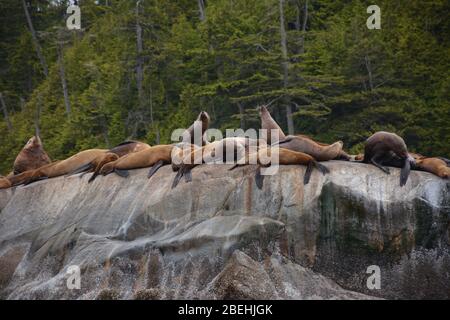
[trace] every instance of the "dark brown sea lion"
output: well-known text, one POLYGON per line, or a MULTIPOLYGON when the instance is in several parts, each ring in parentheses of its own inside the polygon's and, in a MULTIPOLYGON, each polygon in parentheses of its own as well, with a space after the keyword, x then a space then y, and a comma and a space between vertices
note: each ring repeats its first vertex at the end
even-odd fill
POLYGON ((48 155, 45 151, 41 139, 37 136, 33 136, 29 140, 24 147, 20 152, 16 158, 14 162, 14 174, 18 174, 26 171, 36 169, 44 165, 51 163, 51 160, 48 155))
MULTIPOLYGON (((383 171, 388 174, 390 173, 389 169, 382 165, 389 165, 394 166, 394 159, 397 157, 400 161, 401 172, 400 177, 400 186, 404 186, 408 179, 411 167, 415 162, 414 158, 408 153, 407 147, 403 139, 394 133, 379 131, 374 134, 366 140, 364 154, 363 162, 372 164, 379 168, 383 171)), ((399 163, 396 159, 395 163, 399 163)))

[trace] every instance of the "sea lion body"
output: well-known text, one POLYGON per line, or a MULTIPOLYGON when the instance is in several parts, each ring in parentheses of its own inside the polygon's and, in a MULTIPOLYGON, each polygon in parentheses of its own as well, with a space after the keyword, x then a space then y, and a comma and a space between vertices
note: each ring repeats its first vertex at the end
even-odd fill
POLYGON ((405 185, 409 176, 411 165, 415 165, 415 160, 408 152, 407 147, 403 139, 394 133, 381 131, 377 132, 367 139, 365 145, 363 162, 372 164, 379 168, 386 173, 389 174, 389 169, 382 166, 385 165, 393 166, 402 168, 400 176, 400 186, 405 185))
POLYGON ((69 175, 77 174, 83 172, 83 175, 89 172, 95 172, 92 181, 96 177, 98 173, 102 166, 109 162, 114 161, 128 154, 137 152, 151 148, 150 145, 142 142, 134 141, 125 141, 114 147, 110 149, 105 153, 98 156, 91 162, 83 165, 71 172, 69 175))
MULTIPOLYGON (((199 147, 186 156, 183 160, 183 164, 194 166, 201 163, 224 162, 228 160, 236 161, 240 158, 245 155, 245 150, 248 149, 251 139, 244 137, 229 137, 221 140, 215 141, 206 145, 199 149, 199 147)), ((255 145, 256 147, 256 140, 255 145)))
POLYGON ((277 123, 272 117, 268 110, 267 110, 266 106, 261 106, 259 109, 259 113, 261 120, 261 128, 265 130, 267 130, 267 142, 269 145, 285 139, 286 137, 284 133, 280 127, 277 123), (278 138, 274 137, 272 137, 272 130, 277 130, 278 132, 278 138))
POLYGON ((310 155, 319 161, 325 161, 334 159, 345 160, 349 160, 352 158, 342 149, 343 145, 342 141, 338 141, 330 145, 315 141, 311 138, 305 135, 300 134, 298 135, 292 135, 286 136, 276 122, 271 116, 266 107, 260 107, 261 129, 268 129, 267 136, 267 143, 270 145, 276 145, 283 148, 298 152, 305 153, 310 155), (270 130, 278 130, 279 139, 272 139, 270 130))
POLYGON ((27 183, 42 179, 43 178, 49 178, 56 177, 64 175, 71 173, 82 166, 90 163, 96 159, 96 158, 101 157, 109 151, 106 149, 89 149, 80 152, 64 160, 54 162, 50 164, 46 165, 34 170, 33 174, 31 178, 27 183))
POLYGON ((114 147, 109 150, 110 153, 112 153, 116 154, 119 158, 131 153, 137 152, 150 148, 150 145, 147 144, 142 142, 136 141, 125 141, 114 147))
POLYGON ((425 157, 417 160, 416 161, 415 169, 416 169, 429 172, 434 174, 442 178, 447 179, 450 177, 450 169, 445 161, 441 159, 436 157, 428 158, 425 157))
POLYGON ((117 170, 127 170, 150 167, 157 163, 158 161, 162 161, 165 163, 171 163, 171 152, 175 145, 158 145, 139 151, 140 152, 131 153, 112 162, 107 163, 103 165, 99 172, 100 174, 105 175, 117 170))
POLYGON ((281 148, 287 149, 298 152, 305 153, 313 157, 318 161, 326 161, 335 159, 342 155, 342 151, 343 145, 342 141, 338 141, 330 145, 322 145, 309 138, 299 135, 301 136, 287 136, 284 140, 279 142, 277 145, 281 148))
POLYGON ((50 158, 43 148, 42 142, 39 136, 32 136, 27 143, 17 156, 14 162, 14 174, 18 174, 26 171, 36 169, 44 165, 51 163, 51 159, 50 158))

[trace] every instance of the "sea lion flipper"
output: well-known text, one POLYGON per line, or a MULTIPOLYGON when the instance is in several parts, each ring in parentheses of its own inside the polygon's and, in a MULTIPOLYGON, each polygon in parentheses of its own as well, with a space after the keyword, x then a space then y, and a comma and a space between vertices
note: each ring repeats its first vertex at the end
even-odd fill
POLYGON ((185 182, 192 182, 192 171, 189 167, 189 169, 186 169, 184 174, 185 178, 185 182))
POLYGON ((88 179, 88 183, 90 183, 94 181, 98 175, 98 172, 94 172, 90 178, 88 179))
POLYGON ((308 164, 304 175, 303 184, 306 185, 309 183, 312 172, 314 166, 314 162, 312 161, 311 160, 308 164))
POLYGON ((270 145, 273 146, 274 146, 283 144, 288 143, 293 140, 294 137, 286 137, 285 139, 281 140, 278 141, 273 143, 273 144, 270 145))
POLYGON ((264 177, 261 173, 261 168, 259 165, 256 171, 255 178, 255 182, 258 188, 259 189, 261 190, 263 186, 264 178, 264 177))
POLYGON ((162 166, 163 166, 164 162, 163 160, 160 160, 156 162, 149 171, 147 176, 149 180, 162 166))
POLYGON ((411 163, 410 162, 407 158, 403 167, 401 170, 400 175, 400 185, 401 187, 405 185, 408 179, 410 172, 411 163))
POLYGON ((320 162, 316 162, 314 163, 317 169, 324 175, 330 173, 330 171, 326 166, 319 163, 320 162))
POLYGON ((174 189, 178 184, 182 177, 184 173, 184 167, 181 167, 178 171, 173 181, 171 188, 174 189))
POLYGON ((376 157, 372 157, 372 159, 370 160, 372 164, 379 168, 380 169, 387 174, 390 174, 390 170, 386 167, 383 166, 376 161, 376 157))
POLYGON ((87 171, 93 168, 93 163, 91 162, 86 164, 85 164, 66 174, 66 176, 70 176, 83 172, 87 171))
POLYGON ((43 177, 31 178, 29 179, 24 182, 23 185, 28 185, 39 181, 48 179, 49 178, 45 176, 41 176, 43 177))
POLYGON ((114 172, 118 175, 122 177, 127 178, 129 176, 129 172, 128 170, 118 169, 114 169, 114 172))

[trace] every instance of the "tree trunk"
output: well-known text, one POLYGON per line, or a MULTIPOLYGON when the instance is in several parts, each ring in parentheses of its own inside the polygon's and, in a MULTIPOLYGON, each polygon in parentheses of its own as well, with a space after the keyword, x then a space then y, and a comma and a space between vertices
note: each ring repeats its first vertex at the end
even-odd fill
POLYGON ((42 50, 37 38, 35 30, 33 26, 29 12, 25 0, 22 0, 22 4, 24 9, 25 14, 32 38, 36 51, 38 57, 40 61, 40 63, 43 69, 44 74, 47 78, 48 74, 48 68, 44 55, 42 54, 42 50))
POLYGON ((199 14, 200 21, 205 21, 206 17, 205 9, 205 5, 204 0, 198 0, 199 14))
POLYGON ((58 62, 59 70, 61 81, 63 92, 66 111, 67 117, 70 118, 71 114, 71 107, 70 102, 67 85, 65 74, 65 72, 61 44, 57 44, 58 62))
POLYGON ((308 0, 305 0, 303 15, 302 33, 301 40, 300 53, 303 54, 305 50, 304 46, 305 40, 305 36, 307 23, 308 17, 308 0))
POLYGON ((144 108, 144 104, 143 81, 143 59, 142 54, 143 50, 142 37, 142 28, 139 21, 139 8, 140 0, 136 2, 136 30, 137 52, 137 60, 136 75, 136 79, 138 94, 138 99, 139 107, 141 110, 144 108))
POLYGON ((245 110, 241 103, 240 102, 236 103, 238 104, 240 115, 240 128, 244 130, 245 130, 245 110))
POLYGON ((20 97, 20 101, 21 111, 24 111, 25 109, 25 104, 26 106, 25 99, 22 97, 20 97))
POLYGON ((36 136, 40 136, 40 126, 39 126, 41 110, 41 96, 42 95, 38 94, 36 110, 34 119, 35 131, 36 136))
POLYGON ((372 70, 370 60, 368 56, 366 54, 365 59, 365 64, 368 74, 369 86, 371 91, 373 91, 374 87, 373 86, 373 81, 372 70))
POLYGON ((3 95, 0 91, 0 100, 2 107, 5 121, 7 125, 9 131, 12 131, 13 128, 9 116, 6 104, 3 97, 3 95))
MULTIPOLYGON (((287 36, 285 27, 284 8, 284 0, 279 0, 280 27, 281 45, 282 56, 283 78, 283 85, 284 89, 287 89, 289 84, 288 81, 288 68, 289 66, 287 50, 287 36)), ((290 135, 294 134, 294 126, 292 116, 292 110, 289 97, 285 98, 286 106, 286 112, 288 128, 288 132, 290 135)))

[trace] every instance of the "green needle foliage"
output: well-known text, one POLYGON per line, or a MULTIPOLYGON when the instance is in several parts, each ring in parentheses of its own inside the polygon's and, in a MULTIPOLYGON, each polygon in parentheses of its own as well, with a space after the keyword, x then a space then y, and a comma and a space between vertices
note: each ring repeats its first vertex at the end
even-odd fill
POLYGON ((381 9, 381 30, 368 30, 366 9, 373 2, 356 0, 284 0, 284 15, 288 61, 287 78, 284 73, 281 45, 279 0, 205 0, 204 16, 199 15, 199 2, 190 0, 123 0, 80 1, 82 30, 67 30, 66 23, 68 1, 40 0, 25 0, 49 71, 45 77, 25 16, 22 1, 8 0, 0 2, 0 90, 8 113, 0 112, 0 173, 7 174, 11 169, 15 156, 38 127, 46 149, 53 160, 62 159, 84 149, 98 147, 110 147, 126 139, 137 139, 153 144, 170 142, 172 129, 187 127, 201 110, 207 110, 212 118, 211 126, 223 130, 230 128, 259 128, 257 105, 271 103, 270 110, 283 129, 287 130, 286 106, 291 105, 295 132, 309 135, 323 142, 343 141, 347 150, 353 153, 362 152, 365 138, 379 130, 393 131, 404 137, 410 150, 424 154, 450 157, 450 101, 450 22, 450 3, 446 0, 379 0, 375 2, 381 9), (61 73, 63 65, 71 112, 66 111, 61 73), (138 50, 137 25, 141 27, 142 51, 138 50), (143 75, 141 85, 137 76, 140 67, 143 75))

